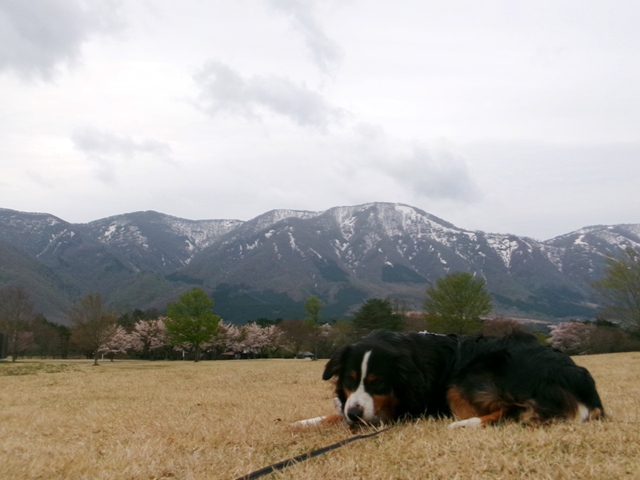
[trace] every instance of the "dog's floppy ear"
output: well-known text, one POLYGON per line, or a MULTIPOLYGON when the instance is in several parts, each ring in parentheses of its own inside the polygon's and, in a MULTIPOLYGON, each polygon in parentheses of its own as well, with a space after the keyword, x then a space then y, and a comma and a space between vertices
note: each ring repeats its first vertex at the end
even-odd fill
POLYGON ((343 364, 343 360, 346 356, 346 354, 350 347, 347 346, 340 349, 327 363, 324 371, 322 377, 323 380, 328 380, 339 373, 339 371, 343 364))

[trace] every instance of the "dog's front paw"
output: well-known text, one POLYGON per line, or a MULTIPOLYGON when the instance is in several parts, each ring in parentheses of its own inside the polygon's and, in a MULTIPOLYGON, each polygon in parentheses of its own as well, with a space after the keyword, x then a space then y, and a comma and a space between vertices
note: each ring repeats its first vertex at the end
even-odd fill
POLYGON ((326 419, 326 416, 320 416, 322 417, 317 417, 298 421, 291 424, 292 427, 304 427, 316 425, 322 422, 326 419))
POLYGON ((480 418, 476 417, 473 417, 468 419, 455 422, 449 425, 449 429, 468 428, 476 428, 482 426, 482 422, 480 418))

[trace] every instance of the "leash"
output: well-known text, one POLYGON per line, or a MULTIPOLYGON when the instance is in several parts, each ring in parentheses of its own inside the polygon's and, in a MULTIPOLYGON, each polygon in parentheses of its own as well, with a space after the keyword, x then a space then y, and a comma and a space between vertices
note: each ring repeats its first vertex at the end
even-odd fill
POLYGON ((315 457, 336 449, 353 442, 359 440, 370 438, 390 429, 391 425, 381 430, 376 431, 372 433, 354 436, 333 444, 312 451, 268 466, 250 473, 244 476, 236 478, 236 480, 253 480, 277 471, 282 470, 288 467, 315 457))

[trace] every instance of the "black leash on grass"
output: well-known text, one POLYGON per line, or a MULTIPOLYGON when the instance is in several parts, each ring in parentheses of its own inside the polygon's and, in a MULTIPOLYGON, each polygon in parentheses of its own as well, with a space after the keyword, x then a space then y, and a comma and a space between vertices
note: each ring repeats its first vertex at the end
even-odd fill
POLYGON ((373 437, 391 428, 391 426, 371 433, 354 436, 328 446, 317 449, 307 453, 303 454, 297 456, 260 469, 238 478, 235 480, 253 480, 277 471, 282 470, 288 467, 315 457, 336 449, 355 441, 373 437))

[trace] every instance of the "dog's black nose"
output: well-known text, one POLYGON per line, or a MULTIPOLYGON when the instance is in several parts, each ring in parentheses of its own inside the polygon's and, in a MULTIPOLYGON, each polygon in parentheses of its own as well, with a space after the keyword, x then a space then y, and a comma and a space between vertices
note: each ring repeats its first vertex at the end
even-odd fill
POLYGON ((349 421, 353 422, 362 421, 363 411, 364 410, 360 407, 351 407, 347 412, 347 417, 349 421))

